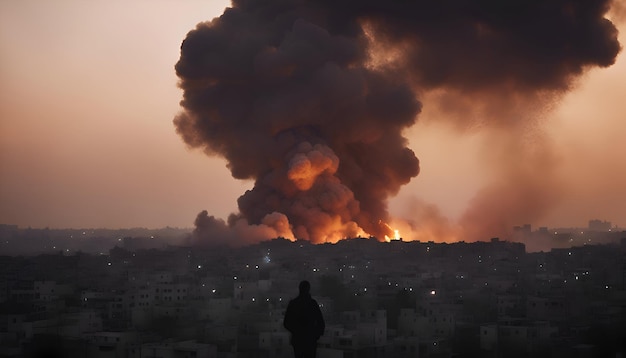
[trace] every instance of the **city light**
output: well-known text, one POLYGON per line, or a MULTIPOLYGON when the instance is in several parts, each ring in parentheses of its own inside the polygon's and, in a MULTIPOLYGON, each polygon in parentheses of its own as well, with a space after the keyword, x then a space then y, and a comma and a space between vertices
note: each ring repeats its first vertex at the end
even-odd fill
MULTIPOLYGON (((478 315, 480 324, 487 326, 508 320, 508 314, 526 308, 534 319, 542 319, 542 328, 546 338, 554 327, 553 320, 567 323, 569 310, 551 297, 553 290, 575 295, 577 308, 592 305, 593 309, 581 310, 572 319, 583 318, 591 324, 614 312, 619 287, 611 285, 619 280, 622 256, 620 250, 596 248, 607 243, 594 232, 594 240, 576 235, 579 230, 562 231, 562 248, 541 253, 525 252, 520 242, 444 244, 433 242, 406 242, 400 245, 361 240, 331 246, 307 244, 301 250, 296 244, 278 243, 270 261, 269 251, 264 248, 249 250, 234 248, 232 252, 170 247, 148 251, 132 246, 134 240, 128 240, 129 248, 109 250, 101 245, 87 253, 77 244, 58 241, 45 241, 35 247, 57 248, 56 255, 20 259, 14 262, 41 261, 42 273, 48 265, 52 271, 60 261, 69 263, 70 273, 80 278, 85 290, 81 293, 72 287, 76 296, 71 303, 101 314, 119 315, 125 326, 132 326, 133 310, 150 308, 159 314, 182 315, 191 319, 223 321, 249 309, 251 319, 266 320, 258 327, 282 330, 280 324, 288 301, 296 296, 298 280, 305 279, 311 281, 311 295, 316 298, 332 328, 345 329, 339 309, 360 310, 365 307, 381 307, 381 298, 389 310, 395 296, 401 294, 411 308, 399 314, 405 328, 402 335, 422 324, 433 323, 438 337, 429 337, 426 329, 423 342, 431 342, 431 348, 447 350, 449 340, 439 338, 449 335, 450 319, 454 314, 478 315), (498 298, 496 307, 470 304, 486 294, 498 298), (92 273, 82 271, 93 270, 93 277, 104 275, 102 283, 88 289, 92 273), (566 246, 570 238, 576 238, 577 247, 566 246), (597 246, 584 248, 582 244, 590 240, 597 246), (80 251, 84 252, 76 260, 69 255, 80 251), (112 271, 113 260, 121 265, 112 271), (331 275, 333 280, 324 281, 325 274, 331 275), (285 303, 275 295, 286 295, 285 303), (112 270, 103 270, 102 263, 112 270), (442 287, 443 294, 433 287, 442 287), (107 291, 99 292, 104 284, 107 291), (482 265, 483 253, 487 261, 482 265), (255 314, 255 310, 268 311, 255 314), (229 282, 229 274, 235 282, 229 282), (344 267, 349 274, 343 275, 344 267)), ((359 317, 357 312, 349 321, 352 326, 370 322, 370 311, 359 317)), ((34 283, 35 292, 50 301, 51 290, 34 283)), ((9 287, 8 296, 25 295, 21 286, 17 286, 14 293, 9 287)), ((120 235, 110 237, 109 243, 119 246, 120 235)), ((535 337, 526 337, 532 345, 535 337)), ((237 331, 227 333, 235 338, 237 331)), ((75 319, 71 314, 62 319, 75 319)), ((383 320, 381 338, 385 334, 383 320)), ((330 338, 323 344, 333 344, 330 338)), ((74 242, 83 237, 77 234, 74 242)))

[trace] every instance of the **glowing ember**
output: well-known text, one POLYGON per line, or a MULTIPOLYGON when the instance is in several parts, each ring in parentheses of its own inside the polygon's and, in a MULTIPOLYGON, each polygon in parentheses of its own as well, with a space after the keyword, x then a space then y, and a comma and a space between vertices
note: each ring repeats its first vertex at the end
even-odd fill
POLYGON ((385 235, 385 240, 386 242, 390 242, 390 241, 394 240, 398 241, 401 240, 401 237, 399 233, 399 230, 395 229, 393 229, 394 234, 393 238, 389 237, 390 236, 385 235))

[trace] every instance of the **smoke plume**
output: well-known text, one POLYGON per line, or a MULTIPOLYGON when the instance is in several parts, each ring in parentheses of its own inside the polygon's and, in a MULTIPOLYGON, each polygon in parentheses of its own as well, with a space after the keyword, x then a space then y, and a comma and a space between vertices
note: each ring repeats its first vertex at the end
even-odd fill
MULTIPOLYGON (((461 126, 479 125, 510 134, 525 127, 529 111, 538 113, 571 87, 577 77, 590 67, 611 65, 620 49, 615 26, 604 17, 610 7, 610 0, 496 1, 489 0, 399 1, 375 0, 234 0, 220 17, 199 25, 186 36, 176 68, 184 94, 180 105, 184 108, 174 121, 178 133, 189 146, 201 148, 208 154, 224 157, 234 178, 254 180, 254 187, 238 198, 239 211, 225 223, 200 212, 196 222, 196 237, 228 236, 222 229, 248 226, 247 235, 256 238, 255 231, 324 243, 359 235, 392 236, 386 200, 419 173, 419 161, 408 145, 402 131, 414 124, 422 106, 417 97, 440 92, 437 105, 450 114, 438 120, 456 122, 461 126)), ((496 185, 490 198, 510 192, 517 182, 528 183, 539 177, 526 175, 542 167, 505 172, 514 181, 496 185)), ((503 198, 517 203, 531 201, 522 193, 503 198)), ((493 205, 489 200, 478 199, 477 207, 493 205)), ((478 215, 468 211, 468 221, 479 220, 478 215)))

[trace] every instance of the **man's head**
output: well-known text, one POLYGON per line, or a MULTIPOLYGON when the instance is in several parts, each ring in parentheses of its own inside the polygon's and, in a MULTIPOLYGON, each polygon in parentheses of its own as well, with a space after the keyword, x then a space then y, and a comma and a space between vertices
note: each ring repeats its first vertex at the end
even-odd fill
POLYGON ((299 283, 299 291, 301 295, 310 293, 310 284, 308 281, 304 280, 299 283))

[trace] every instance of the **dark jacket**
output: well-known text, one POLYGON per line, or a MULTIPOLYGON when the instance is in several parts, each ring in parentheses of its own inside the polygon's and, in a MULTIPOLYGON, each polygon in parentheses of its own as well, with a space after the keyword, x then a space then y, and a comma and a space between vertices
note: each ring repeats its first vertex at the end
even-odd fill
POLYGON ((294 345, 300 343, 311 343, 315 342, 323 335, 325 328, 325 323, 321 311, 317 302, 309 295, 301 294, 289 302, 285 315, 283 323, 285 328, 291 333, 291 344, 294 345))

